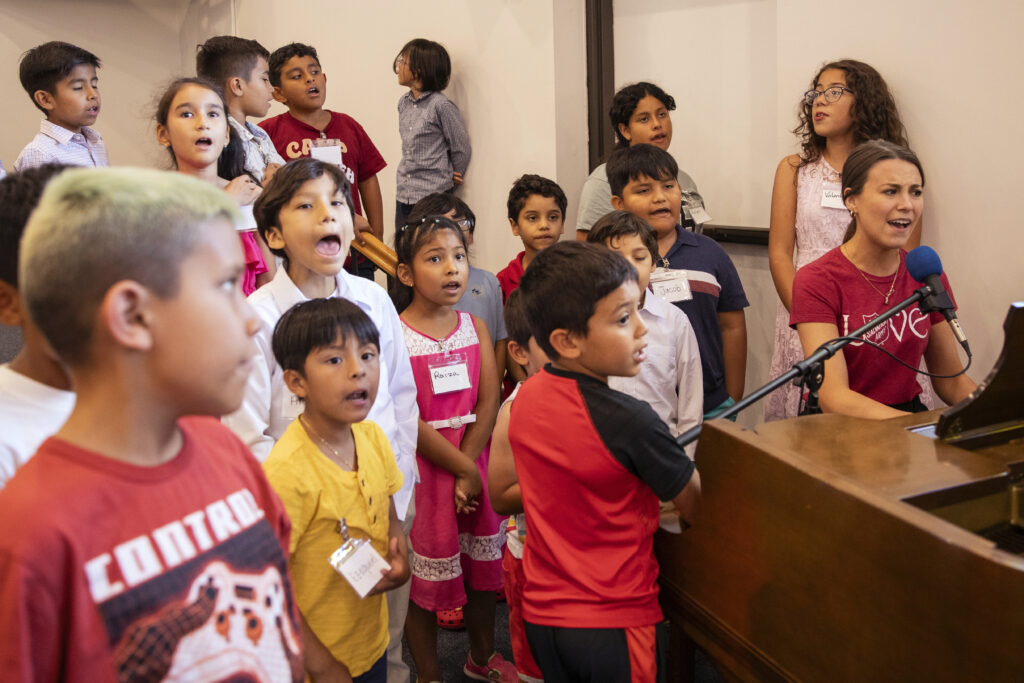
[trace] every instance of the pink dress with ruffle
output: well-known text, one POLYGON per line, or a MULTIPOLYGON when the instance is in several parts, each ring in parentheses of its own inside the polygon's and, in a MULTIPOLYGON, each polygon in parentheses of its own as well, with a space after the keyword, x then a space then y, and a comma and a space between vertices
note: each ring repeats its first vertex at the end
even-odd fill
MULTIPOLYGON (((433 611, 453 609, 466 604, 466 585, 475 590, 498 590, 502 584, 501 561, 505 542, 504 527, 506 522, 490 508, 486 479, 489 445, 475 462, 484 485, 476 510, 469 514, 456 514, 454 506, 454 476, 417 453, 420 480, 415 489, 416 514, 410 534, 410 556, 412 571, 410 599, 422 608, 433 611)), ((460 312, 457 328, 444 339, 438 340, 421 333, 402 321, 404 335, 417 387, 417 398, 421 419, 428 422, 466 416, 473 413, 477 399, 480 373, 480 345, 470 313, 460 312), (435 394, 431 384, 430 365, 453 359, 458 353, 466 363, 471 386, 467 389, 435 394)), ((455 446, 459 446, 466 429, 466 424, 457 428, 443 427, 436 430, 455 446)))

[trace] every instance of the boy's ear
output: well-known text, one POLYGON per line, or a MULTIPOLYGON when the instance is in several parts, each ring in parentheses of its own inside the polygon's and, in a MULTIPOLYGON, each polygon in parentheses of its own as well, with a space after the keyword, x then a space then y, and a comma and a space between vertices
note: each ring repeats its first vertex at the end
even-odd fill
POLYGON ((56 106, 56 99, 55 95, 47 91, 41 89, 35 91, 32 96, 33 100, 41 107, 48 112, 53 110, 56 106))
POLYGON ((509 218, 510 227, 514 236, 519 236, 519 230, 517 222, 515 219, 509 218))
POLYGON ((414 287, 414 280, 411 268, 406 263, 400 263, 396 265, 396 276, 402 284, 408 287, 414 287))
POLYGON ((241 78, 236 76, 231 78, 227 82, 227 87, 226 89, 228 93, 236 97, 241 97, 244 93, 244 85, 245 81, 241 78))
POLYGON ((616 210, 626 210, 622 198, 619 196, 612 195, 611 199, 611 203, 612 207, 616 210))
POLYGON ((277 226, 270 226, 267 230, 265 240, 268 246, 272 249, 284 250, 285 246, 281 229, 277 226))
POLYGON ((97 317, 103 328, 103 332, 110 336, 119 345, 127 349, 139 351, 148 351, 153 347, 152 324, 152 306, 155 296, 145 287, 134 280, 122 280, 111 286, 101 301, 97 317))
POLYGON ((527 365, 529 358, 526 350, 516 341, 509 339, 507 345, 507 354, 513 361, 522 366, 527 365))
POLYGON ((0 324, 13 327, 19 327, 26 318, 26 313, 23 309, 19 293, 15 287, 0 279, 0 324))
POLYGON ((302 399, 306 398, 308 393, 306 381, 301 373, 292 369, 283 371, 282 379, 289 390, 296 396, 302 399))
POLYGON ((579 336, 563 328, 559 328, 552 331, 549 336, 549 342, 560 358, 575 359, 581 355, 581 349, 577 342, 579 336))
POLYGON ((273 86, 273 98, 278 102, 287 105, 287 100, 280 87, 278 86, 273 86))

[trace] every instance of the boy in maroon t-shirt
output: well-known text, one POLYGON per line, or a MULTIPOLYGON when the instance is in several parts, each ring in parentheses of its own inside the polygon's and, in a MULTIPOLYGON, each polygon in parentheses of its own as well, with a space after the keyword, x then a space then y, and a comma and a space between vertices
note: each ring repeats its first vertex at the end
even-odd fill
MULTIPOLYGON (((361 125, 349 115, 325 109, 326 75, 322 70, 316 50, 311 46, 298 43, 291 43, 274 51, 269 57, 269 76, 276 100, 286 105, 290 111, 263 121, 259 124, 270 136, 278 152, 286 161, 311 156, 339 165, 353 187, 353 204, 356 231, 370 230, 378 239, 383 239, 383 202, 377 174, 387 166, 385 161, 361 125)), ((358 274, 372 280, 373 264, 353 251, 352 255, 359 263, 358 274)))

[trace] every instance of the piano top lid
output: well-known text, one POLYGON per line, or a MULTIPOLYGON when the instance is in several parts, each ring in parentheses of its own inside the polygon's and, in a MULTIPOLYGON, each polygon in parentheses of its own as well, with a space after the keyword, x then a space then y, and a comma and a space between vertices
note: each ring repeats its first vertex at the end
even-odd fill
MULTIPOLYGON (((1013 302, 1010 307, 1003 325, 1005 335, 1003 348, 991 371, 971 395, 942 414, 936 427, 936 437, 963 448, 978 448, 1001 444, 1024 437, 1024 302, 1013 302)), ((1023 448, 1020 459, 1024 460, 1023 448)))

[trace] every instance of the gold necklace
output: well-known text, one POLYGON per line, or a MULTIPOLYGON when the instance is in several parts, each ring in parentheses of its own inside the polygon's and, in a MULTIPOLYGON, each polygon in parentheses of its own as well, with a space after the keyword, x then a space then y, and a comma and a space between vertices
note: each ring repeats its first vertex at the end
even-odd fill
POLYGON ((895 284, 901 268, 901 263, 898 263, 897 269, 893 277, 888 293, 884 294, 869 280, 867 276, 852 260, 844 248, 846 246, 841 244, 841 251, 848 260, 855 268, 862 277, 877 293, 883 297, 883 305, 888 305, 889 299, 894 292, 895 284))
POLYGON ((338 464, 350 470, 354 470, 354 463, 349 459, 345 458, 322 437, 319 434, 300 413, 299 421, 307 432, 313 436, 334 455, 338 464))

